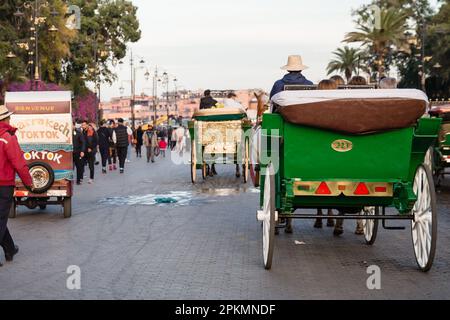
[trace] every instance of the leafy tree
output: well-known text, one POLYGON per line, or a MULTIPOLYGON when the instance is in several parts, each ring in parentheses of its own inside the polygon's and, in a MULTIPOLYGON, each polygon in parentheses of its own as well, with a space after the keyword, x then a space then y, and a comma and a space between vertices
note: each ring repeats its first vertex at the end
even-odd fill
POLYGON ((94 0, 74 0, 72 3, 79 6, 82 11, 81 29, 76 37, 70 44, 72 54, 65 59, 66 76, 65 81, 75 88, 82 88, 86 81, 98 82, 103 81, 111 83, 117 78, 111 67, 126 56, 127 43, 132 42, 137 42, 141 36, 141 32, 139 29, 139 22, 136 16, 137 8, 133 6, 131 1, 121 0, 106 0, 102 1, 94 0))
POLYGON ((408 15, 405 10, 391 7, 382 7, 380 10, 380 15, 376 17, 374 12, 370 11, 368 7, 364 7, 355 13, 357 16, 357 31, 347 33, 343 42, 351 43, 358 42, 366 49, 369 56, 368 64, 372 70, 376 71, 380 77, 384 75, 392 63, 393 56, 393 52, 401 48, 405 48, 406 40, 406 34, 408 29, 407 24, 408 15))
POLYGON ((430 80, 427 84, 427 91, 430 97, 443 98, 450 99, 450 15, 450 1, 447 0, 440 8, 439 12, 431 18, 426 39, 428 39, 426 49, 433 58, 430 60, 429 69, 430 80))
POLYGON ((335 51, 333 53, 335 57, 332 61, 329 62, 327 69, 328 75, 335 72, 342 73, 344 74, 348 83, 354 73, 359 69, 364 58, 363 54, 360 50, 355 48, 351 48, 347 46, 342 47, 344 48, 339 48, 335 51))
MULTIPOLYGON (((102 81, 113 82, 116 76, 111 68, 112 64, 125 57, 128 43, 139 41, 141 34, 139 27, 139 22, 136 15, 137 9, 129 0, 48 0, 50 6, 41 10, 41 16, 46 18, 40 28, 39 39, 39 50, 40 74, 42 81, 67 86, 77 94, 85 95, 89 93, 85 84, 90 81, 98 83, 102 81), (68 4, 78 5, 81 9, 81 30, 70 30, 65 26, 67 18, 66 13, 68 4), (48 32, 51 26, 58 28, 57 32, 48 32), (50 13, 57 12, 56 16, 50 13)), ((25 1, 9 0, 2 0, 0 4, 0 80, 3 92, 11 81, 23 81, 32 76, 33 69, 29 62, 29 56, 25 47, 20 48, 19 43, 26 44, 32 52, 34 43, 30 40, 30 19, 23 19, 20 28, 16 28, 15 10, 25 1), (9 52, 13 52, 17 57, 13 59, 6 58, 9 52)))

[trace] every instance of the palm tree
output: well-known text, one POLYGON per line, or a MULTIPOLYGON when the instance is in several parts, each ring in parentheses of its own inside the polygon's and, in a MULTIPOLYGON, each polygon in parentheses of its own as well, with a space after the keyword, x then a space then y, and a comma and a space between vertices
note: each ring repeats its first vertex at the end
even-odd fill
POLYGON ((376 70, 378 71, 379 77, 383 75, 385 70, 387 58, 393 47, 400 48, 404 48, 407 40, 406 34, 408 14, 397 8, 389 8, 387 9, 381 9, 379 17, 379 28, 377 28, 377 23, 374 23, 373 19, 368 19, 367 12, 360 12, 361 17, 358 21, 357 31, 348 33, 346 35, 344 41, 348 43, 358 42, 367 47, 368 51, 375 59, 376 70))
POLYGON ((355 48, 351 48, 347 46, 342 47, 344 48, 339 48, 332 53, 335 55, 335 59, 328 64, 327 69, 328 75, 334 72, 344 73, 348 83, 353 73, 359 68, 359 64, 361 56, 360 50, 355 48))

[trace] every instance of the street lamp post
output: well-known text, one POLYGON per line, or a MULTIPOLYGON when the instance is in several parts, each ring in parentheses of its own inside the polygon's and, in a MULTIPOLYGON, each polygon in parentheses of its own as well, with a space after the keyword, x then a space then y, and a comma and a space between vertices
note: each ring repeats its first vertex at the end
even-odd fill
POLYGON ((158 69, 156 66, 153 78, 153 94, 152 92, 153 97, 153 101, 154 117, 154 123, 156 122, 157 116, 157 89, 159 79, 158 76, 158 69))
MULTIPOLYGON (((35 0, 34 2, 28 1, 17 7, 17 11, 13 14, 16 20, 17 26, 19 30, 25 16, 25 15, 21 8, 25 10, 30 10, 30 18, 31 26, 29 29, 31 35, 28 40, 34 45, 34 52, 32 46, 28 43, 25 44, 28 49, 30 58, 33 54, 35 59, 29 59, 30 73, 30 79, 31 89, 33 89, 33 80, 35 83, 35 90, 37 90, 40 79, 39 45, 39 29, 46 21, 48 17, 41 16, 41 9, 50 7, 48 1, 35 0), (32 69, 34 64, 34 70, 32 69)), ((54 34, 59 29, 52 24, 48 31, 54 34)), ((49 14, 54 17, 59 14, 53 9, 49 14)))
POLYGON ((178 95, 177 88, 177 81, 178 81, 176 77, 175 77, 173 81, 174 83, 174 97, 175 113, 176 117, 178 117, 178 113, 177 100, 177 93, 178 95))
MULTIPOLYGON (((135 66, 135 62, 132 50, 131 52, 130 61, 130 70, 131 74, 130 85, 130 107, 131 115, 132 129, 135 130, 135 114, 136 84, 136 70, 139 69, 143 68, 145 62, 143 58, 141 58, 139 62, 139 66, 135 66)), ((122 95, 124 90, 123 86, 121 86, 120 90, 122 95)))
POLYGON ((169 126, 170 125, 169 116, 170 101, 169 94, 169 76, 167 72, 164 72, 163 75, 163 84, 165 85, 166 91, 166 108, 167 122, 167 126, 169 126))

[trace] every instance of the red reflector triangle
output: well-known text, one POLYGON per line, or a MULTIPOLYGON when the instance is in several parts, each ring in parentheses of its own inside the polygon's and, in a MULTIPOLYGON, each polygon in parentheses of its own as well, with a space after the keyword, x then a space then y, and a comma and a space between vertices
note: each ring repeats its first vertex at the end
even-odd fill
POLYGON ((356 195, 366 195, 370 194, 370 193, 367 187, 364 183, 360 183, 357 187, 354 193, 356 195))
POLYGON ((322 182, 316 191, 316 194, 321 195, 327 195, 331 194, 331 192, 328 186, 325 182, 322 182))

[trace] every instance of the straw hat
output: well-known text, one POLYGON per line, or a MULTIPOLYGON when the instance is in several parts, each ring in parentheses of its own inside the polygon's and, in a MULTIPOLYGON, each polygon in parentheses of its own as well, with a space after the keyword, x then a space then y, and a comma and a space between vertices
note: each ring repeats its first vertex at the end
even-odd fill
POLYGON ((0 105, 0 120, 3 120, 9 118, 13 113, 14 112, 10 112, 4 105, 0 105))
POLYGON ((299 55, 290 55, 288 58, 288 64, 280 68, 283 70, 294 71, 302 71, 308 68, 308 66, 304 65, 303 64, 302 57, 299 55))

